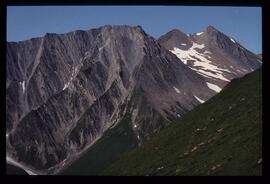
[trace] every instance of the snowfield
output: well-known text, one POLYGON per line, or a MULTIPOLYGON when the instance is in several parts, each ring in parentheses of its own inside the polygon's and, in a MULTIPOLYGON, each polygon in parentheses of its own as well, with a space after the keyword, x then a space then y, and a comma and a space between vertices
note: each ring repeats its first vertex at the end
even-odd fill
POLYGON ((204 103, 205 101, 196 96, 194 96, 200 103, 204 103))
POLYGON ((218 93, 219 92, 222 90, 220 87, 211 83, 206 82, 207 86, 211 89, 218 93))
POLYGON ((211 59, 211 55, 212 53, 208 51, 205 51, 202 53, 198 52, 206 46, 203 44, 198 44, 194 42, 192 46, 187 50, 182 50, 178 48, 174 47, 174 49, 170 51, 174 54, 186 65, 188 60, 192 60, 195 61, 191 64, 194 66, 189 66, 192 70, 196 71, 199 74, 209 78, 213 78, 229 82, 231 80, 229 80, 222 74, 225 72, 231 73, 231 71, 227 69, 223 68, 220 68, 212 63, 210 59, 211 59))

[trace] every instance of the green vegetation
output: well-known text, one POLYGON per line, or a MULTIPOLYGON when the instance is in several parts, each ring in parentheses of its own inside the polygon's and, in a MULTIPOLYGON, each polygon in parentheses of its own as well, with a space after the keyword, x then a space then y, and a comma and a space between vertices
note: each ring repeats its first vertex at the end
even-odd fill
MULTIPOLYGON (((117 161, 103 171, 100 175, 262 175, 262 88, 262 70, 258 70, 239 79, 235 79, 223 89, 223 91, 185 115, 178 120, 162 130, 139 147, 131 151, 126 153, 117 161)), ((112 141, 114 144, 118 142, 112 141)))

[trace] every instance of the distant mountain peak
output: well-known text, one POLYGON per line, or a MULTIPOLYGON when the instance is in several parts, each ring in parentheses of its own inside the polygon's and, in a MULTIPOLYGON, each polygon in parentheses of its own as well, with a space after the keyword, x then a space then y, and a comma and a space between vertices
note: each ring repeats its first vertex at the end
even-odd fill
POLYGON ((177 47, 186 48, 190 47, 192 44, 189 39, 188 35, 185 33, 177 29, 174 29, 172 30, 166 34, 162 36, 158 39, 160 43, 166 43, 166 47, 172 49, 173 49, 173 46, 177 45, 177 47))
POLYGON ((172 39, 177 39, 181 38, 182 39, 186 39, 188 38, 187 34, 183 32, 178 29, 174 29, 170 31, 167 33, 167 34, 160 37, 161 41, 163 39, 169 39, 174 38, 172 39))
POLYGON ((185 33, 178 29, 174 29, 169 32, 171 34, 185 34, 185 33))
POLYGON ((218 33, 219 31, 214 27, 210 25, 206 28, 206 32, 209 33, 218 33))
POLYGON ((217 89, 221 88, 228 82, 232 79, 243 75, 247 73, 252 71, 257 68, 261 65, 261 58, 258 56, 250 52, 242 46, 234 39, 217 30, 214 26, 209 25, 204 32, 199 32, 193 33, 190 37, 184 36, 176 36, 177 34, 170 35, 176 31, 171 31, 164 35, 160 37, 159 42, 162 46, 166 48, 176 55, 181 61, 199 74, 205 77, 205 80, 209 83, 210 89, 212 84, 216 85, 218 88, 214 87, 217 89))

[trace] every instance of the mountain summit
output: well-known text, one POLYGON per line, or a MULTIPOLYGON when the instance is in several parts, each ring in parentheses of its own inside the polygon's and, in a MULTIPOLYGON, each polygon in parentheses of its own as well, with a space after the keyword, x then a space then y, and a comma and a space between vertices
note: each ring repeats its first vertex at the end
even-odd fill
POLYGON ((206 28, 206 33, 209 34, 216 34, 220 32, 214 27, 210 25, 206 28))
MULTIPOLYGON (((6 126, 7 160, 12 163, 17 163, 25 169, 38 174, 55 174, 73 162, 96 143, 108 130, 112 130, 119 124, 125 124, 132 140, 126 144, 126 148, 131 148, 141 143, 172 121, 178 118, 215 95, 232 79, 252 71, 261 65, 261 59, 221 32, 217 32, 215 36, 203 33, 187 35, 176 29, 161 37, 158 41, 144 32, 140 26, 117 25, 117 26, 106 25, 99 28, 83 31, 79 30, 63 34, 57 34, 49 33, 42 37, 19 42, 7 42, 7 49, 6 114, 6 126)), ((127 135, 127 131, 122 131, 123 136, 127 135)), ((206 28, 210 30, 214 28, 206 28)))
POLYGON ((209 87, 217 91, 219 91, 232 79, 236 77, 240 77, 248 73, 253 71, 261 66, 261 58, 253 53, 249 51, 232 38, 227 36, 212 26, 208 26, 204 32, 201 32, 192 34, 188 34, 182 38, 185 34, 180 31, 172 31, 162 36, 158 39, 159 43, 166 48, 176 55, 180 60, 190 68, 205 78, 205 80, 209 83, 209 87), (181 36, 179 33, 181 32, 181 36))
POLYGON ((137 143, 141 142, 173 120, 213 96, 215 92, 208 88, 204 78, 181 62, 175 55, 163 47, 155 40, 144 32, 141 27, 121 26, 110 26, 106 25, 97 29, 93 29, 86 31, 76 31, 64 34, 47 34, 43 37, 16 43, 7 43, 7 83, 6 87, 7 113, 7 156, 22 163, 28 169, 43 173, 54 173, 76 158, 103 135, 107 130, 115 126, 124 119, 128 119, 137 143))

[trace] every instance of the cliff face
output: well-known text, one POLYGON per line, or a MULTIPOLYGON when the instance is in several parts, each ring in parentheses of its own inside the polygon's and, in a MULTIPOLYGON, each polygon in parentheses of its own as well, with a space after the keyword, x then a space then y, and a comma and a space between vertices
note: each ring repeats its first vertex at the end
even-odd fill
POLYGON ((208 87, 205 78, 198 74, 180 61, 177 57, 144 32, 141 27, 119 26, 105 26, 97 29, 92 29, 88 31, 77 31, 64 34, 47 34, 43 37, 15 43, 7 43, 6 119, 7 131, 7 154, 30 169, 44 173, 53 173, 72 160, 77 157, 103 135, 108 128, 112 128, 128 113, 132 122, 132 129, 139 143, 144 140, 174 119, 211 97, 216 93, 208 87))

